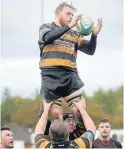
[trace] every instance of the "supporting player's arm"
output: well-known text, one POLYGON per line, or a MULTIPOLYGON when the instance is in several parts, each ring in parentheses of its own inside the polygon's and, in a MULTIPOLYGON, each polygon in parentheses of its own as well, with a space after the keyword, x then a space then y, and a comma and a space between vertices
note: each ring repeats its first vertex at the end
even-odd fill
POLYGON ((96 131, 96 127, 95 127, 94 123, 88 114, 86 110, 86 106, 85 99, 83 99, 78 102, 74 102, 74 103, 77 107, 79 110, 83 120, 84 121, 84 125, 85 125, 87 131, 91 131, 95 136, 96 131))
POLYGON ((35 138, 35 142, 36 148, 45 148, 45 146, 47 146, 50 142, 46 140, 45 136, 44 135, 44 134, 46 127, 48 115, 50 108, 52 103, 50 102, 51 103, 46 103, 44 100, 44 111, 37 124, 35 130, 36 137, 35 138))
POLYGON ((93 142, 96 131, 96 128, 92 120, 88 114, 86 110, 86 106, 85 99, 83 99, 78 102, 74 102, 75 106, 77 106, 78 109, 81 115, 84 122, 84 124, 86 128, 87 131, 80 136, 81 137, 76 139, 73 141, 79 144, 77 145, 81 148, 83 148, 84 144, 85 146, 85 148, 92 148, 92 142, 93 142))
POLYGON ((48 115, 52 102, 48 103, 47 104, 44 100, 44 111, 36 126, 35 131, 36 134, 44 134, 46 127, 48 115))

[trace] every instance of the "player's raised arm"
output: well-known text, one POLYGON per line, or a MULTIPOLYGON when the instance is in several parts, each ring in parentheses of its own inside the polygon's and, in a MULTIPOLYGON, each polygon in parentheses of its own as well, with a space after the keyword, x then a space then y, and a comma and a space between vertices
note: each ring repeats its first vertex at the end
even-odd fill
POLYGON ((97 36, 96 36, 92 34, 91 37, 90 41, 86 40, 81 44, 80 43, 79 49, 80 51, 85 53, 89 55, 93 55, 95 53, 97 42, 97 36))
POLYGON ((99 18, 98 21, 98 23, 96 27, 94 27, 93 32, 92 30, 93 35, 97 36, 101 30, 102 26, 102 18, 99 18))
POLYGON ((46 127, 48 115, 50 108, 52 104, 52 102, 50 102, 48 103, 44 101, 44 111, 36 126, 35 131, 36 134, 44 134, 46 127))
POLYGON ((89 115, 88 114, 86 110, 86 106, 85 99, 83 99, 78 102, 72 102, 75 104, 79 111, 81 115, 84 122, 84 124, 86 128, 87 131, 91 131, 95 136, 96 130, 96 128, 93 121, 89 115))
POLYGON ((95 52, 96 47, 97 43, 97 36, 101 30, 102 26, 102 19, 100 19, 102 18, 98 19, 98 23, 96 27, 94 27, 92 33, 90 41, 86 40, 81 44, 79 46, 79 50, 89 55, 93 55, 95 52))

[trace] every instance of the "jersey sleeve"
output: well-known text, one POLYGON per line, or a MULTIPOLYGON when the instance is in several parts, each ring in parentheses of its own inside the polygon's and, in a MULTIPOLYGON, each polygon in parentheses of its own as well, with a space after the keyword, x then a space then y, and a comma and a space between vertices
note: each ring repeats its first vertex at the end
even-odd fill
POLYGON ((46 140, 45 136, 42 134, 38 134, 35 138, 35 144, 36 148, 45 148, 50 142, 46 140))
POLYGON ((50 25, 51 26, 50 24, 44 24, 40 27, 39 32, 39 43, 44 43, 44 35, 49 32, 51 31, 50 25))
POLYGON ((93 135, 92 131, 87 131, 82 135, 93 141, 94 139, 94 133, 93 135))
POLYGON ((77 144, 77 146, 80 148, 92 148, 92 144, 94 137, 93 133, 90 131, 86 131, 85 133, 78 138, 73 141, 77 144))
MULTIPOLYGON (((85 54, 92 55, 95 53, 96 45, 97 44, 97 36, 94 35, 92 33, 90 41, 89 40, 84 40, 84 42, 82 42, 83 39, 82 40, 81 39, 79 40, 80 41, 79 49, 81 52, 84 52, 85 54)), ((82 38, 83 38, 83 37, 82 38)))

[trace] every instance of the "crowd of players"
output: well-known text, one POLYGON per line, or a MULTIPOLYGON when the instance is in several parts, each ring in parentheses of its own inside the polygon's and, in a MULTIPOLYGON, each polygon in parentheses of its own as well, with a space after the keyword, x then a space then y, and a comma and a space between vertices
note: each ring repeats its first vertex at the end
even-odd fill
MULTIPOLYGON (((95 139, 96 128, 92 120, 88 114, 86 109, 86 105, 85 100, 79 100, 81 101, 75 103, 80 112, 80 116, 76 118, 71 112, 67 112, 63 114, 63 120, 59 119, 52 120, 52 121, 48 119, 48 114, 50 109, 51 103, 44 102, 44 109, 45 109, 40 118, 36 126, 35 131, 36 136, 35 141, 36 148, 122 148, 121 143, 115 139, 114 140, 111 136, 110 138, 111 126, 109 120, 104 118, 100 120, 98 129, 99 131, 99 135, 97 139, 95 139)), ((11 131, 8 127, 4 127, 2 128, 1 129, 1 148, 13 148, 14 146, 14 140, 12 130, 11 131)))

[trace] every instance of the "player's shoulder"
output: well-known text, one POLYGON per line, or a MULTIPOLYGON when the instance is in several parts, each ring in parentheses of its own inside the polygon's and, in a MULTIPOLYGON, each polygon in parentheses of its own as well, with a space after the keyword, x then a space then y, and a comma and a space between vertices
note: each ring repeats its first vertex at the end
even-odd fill
POLYGON ((118 141, 112 138, 111 137, 111 141, 115 143, 120 146, 121 146, 121 143, 118 141))
POLYGON ((45 138, 44 134, 36 134, 35 137, 35 142, 37 142, 42 139, 46 139, 45 138))
POLYGON ((120 142, 112 138, 109 139, 114 142, 120 142))
POLYGON ((84 132, 82 136, 81 134, 81 137, 86 137, 88 139, 93 141, 95 137, 92 131, 88 130, 89 131, 84 132))
POLYGON ((89 137, 89 133, 88 136, 87 136, 83 134, 84 135, 82 135, 78 138, 77 138, 72 141, 76 143, 74 144, 77 144, 80 148, 87 147, 85 148, 90 148, 92 145, 92 139, 93 138, 89 137))
POLYGON ((92 143, 93 148, 97 148, 99 145, 100 144, 101 144, 100 140, 101 139, 97 138, 95 140, 94 138, 93 145, 92 143))
POLYGON ((46 147, 50 145, 50 141, 49 141, 45 138, 44 134, 37 134, 35 138, 35 142, 36 148, 40 148, 38 147, 43 148, 48 148, 46 147))
POLYGON ((45 23, 41 25, 40 28, 40 29, 47 28, 51 28, 51 23, 45 23))

